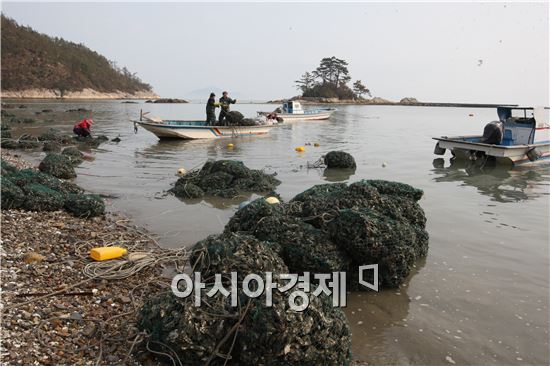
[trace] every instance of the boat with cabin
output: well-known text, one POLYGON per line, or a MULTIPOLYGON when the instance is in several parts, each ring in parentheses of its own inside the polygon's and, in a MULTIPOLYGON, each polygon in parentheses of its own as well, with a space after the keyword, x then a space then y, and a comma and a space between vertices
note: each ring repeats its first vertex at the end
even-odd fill
POLYGON ((449 137, 445 136, 432 138, 437 141, 434 151, 435 155, 444 155, 446 150, 450 150, 454 158, 465 158, 470 160, 491 159, 498 163, 517 165, 529 165, 544 162, 550 162, 550 126, 548 122, 548 107, 497 107, 497 114, 499 119, 501 134, 496 143, 487 143, 487 139, 482 135, 460 136, 449 137))
POLYGON ((148 112, 140 112, 140 116, 139 120, 132 120, 136 133, 139 126, 154 134, 160 139, 180 138, 181 139, 206 139, 260 135, 264 135, 277 126, 275 123, 271 124, 260 124, 249 126, 239 126, 235 125, 227 126, 216 126, 208 125, 205 121, 193 120, 167 120, 156 117, 147 117, 148 112))
POLYGON ((315 120, 324 120, 329 119, 332 114, 338 109, 334 108, 325 108, 303 109, 301 103, 297 101, 289 101, 291 100, 283 102, 282 108, 278 108, 272 112, 258 112, 258 116, 265 116, 271 119, 281 119, 285 122, 315 120))

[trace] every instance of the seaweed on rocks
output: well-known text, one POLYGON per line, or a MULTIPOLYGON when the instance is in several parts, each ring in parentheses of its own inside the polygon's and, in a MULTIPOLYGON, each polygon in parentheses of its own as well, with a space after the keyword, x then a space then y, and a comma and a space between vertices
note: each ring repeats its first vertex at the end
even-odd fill
POLYGON ((274 273, 273 281, 282 281, 274 274, 287 272, 287 268, 269 244, 247 235, 227 233, 219 235, 211 236, 195 245, 192 256, 195 264, 195 270, 200 272, 206 286, 200 299, 201 307, 194 306, 194 297, 179 298, 171 294, 157 295, 145 303, 138 316, 138 326, 149 333, 152 341, 164 344, 174 351, 178 358, 190 365, 221 365, 229 361, 230 365, 332 365, 349 365, 351 358, 351 335, 347 321, 341 309, 332 307, 331 299, 322 294, 318 297, 309 296, 309 306, 302 312, 291 310, 289 300, 291 291, 283 292, 273 289, 271 306, 266 305, 266 295, 255 298, 246 297, 241 286, 237 286, 237 307, 231 306, 231 297, 222 296, 220 292, 208 298, 204 293, 212 289, 216 272, 225 275, 232 271, 238 272, 238 282, 249 273, 258 274, 267 271, 274 273))
POLYGON ((41 147, 42 145, 41 143, 35 140, 25 139, 21 139, 18 141, 17 148, 20 149, 33 149, 41 147))
MULTIPOLYGON (((25 193, 15 184, 8 178, 3 175, 1 182, 1 208, 4 209, 16 208, 20 208, 25 200, 25 193)), ((4 167, 1 168, 4 169, 4 167)))
POLYGON ((421 245, 417 245, 417 233, 410 224, 394 220, 369 209, 355 210, 340 210, 337 217, 329 223, 328 230, 330 237, 337 245, 343 249, 356 261, 360 259, 363 264, 379 264, 379 282, 384 287, 396 287, 403 282, 410 272, 415 261, 426 254, 421 245))
POLYGON ((51 128, 39 136, 37 140, 47 142, 45 141, 56 142, 60 144, 63 145, 69 144, 72 140, 72 136, 62 134, 59 130, 51 128))
POLYGON ((9 174, 12 174, 17 172, 17 167, 2 159, 3 160, 0 160, 1 173, 2 177, 4 177, 9 174))
POLYGON ((84 191, 74 183, 62 180, 53 176, 31 169, 22 169, 11 172, 7 177, 20 187, 34 183, 43 185, 51 189, 59 192, 63 194, 72 194, 70 193, 80 194, 84 191))
POLYGON ((384 194, 401 197, 407 197, 417 201, 421 199, 423 195, 423 191, 404 183, 396 182, 381 180, 364 180, 364 182, 374 187, 382 194, 384 194))
POLYGON ((105 205, 102 198, 96 195, 84 194, 83 189, 71 182, 66 181, 45 173, 32 169, 19 169, 3 160, 1 161, 2 173, 2 208, 21 208, 31 211, 54 211, 63 208, 75 216, 80 217, 91 217, 102 215, 105 210, 105 205))
POLYGON ((342 151, 331 151, 324 156, 324 162, 328 168, 341 168, 356 169, 356 164, 355 160, 352 155, 346 152, 342 151))
POLYGON ((215 273, 224 274, 228 274, 231 272, 237 272, 238 280, 242 281, 247 274, 260 274, 264 272, 284 273, 288 273, 288 269, 283 261, 278 255, 275 249, 268 243, 259 240, 253 236, 240 233, 235 233, 227 232, 219 235, 212 235, 194 245, 191 257, 191 264, 196 268, 200 269, 203 281, 213 281, 215 273))
POLYGON ((70 160, 73 165, 77 165, 83 162, 83 160, 84 154, 74 146, 69 146, 71 147, 67 147, 60 153, 63 155, 67 156, 70 160))
POLYGON ((99 147, 102 143, 109 141, 108 137, 104 135, 99 135, 95 137, 89 136, 85 137, 81 136, 74 136, 73 138, 74 142, 80 143, 86 146, 91 148, 95 148, 99 147))
POLYGON ((61 152, 61 144, 55 141, 45 141, 43 147, 43 151, 48 152, 55 152, 53 153, 61 152))
POLYGON ((71 159, 64 155, 58 154, 48 154, 42 161, 39 165, 39 170, 45 173, 53 176, 58 178, 67 179, 76 178, 76 173, 73 167, 71 159))
POLYGON ((0 147, 7 149, 17 149, 18 147, 18 142, 19 141, 8 138, 2 138, 0 147))
POLYGON ((60 193, 40 184, 32 183, 24 186, 23 189, 26 198, 22 206, 25 209, 31 211, 55 211, 61 209, 65 203, 64 196, 60 193))
POLYGON ((199 198, 205 195, 216 196, 226 198, 232 198, 238 196, 240 192, 255 192, 259 193, 263 192, 272 191, 281 182, 273 176, 266 174, 260 170, 253 170, 246 167, 241 161, 231 160, 219 160, 217 161, 207 161, 200 170, 189 172, 177 180, 174 187, 170 191, 180 198, 199 198))
POLYGON ((350 261, 346 253, 339 249, 337 245, 331 242, 325 233, 309 224, 295 217, 290 216, 285 212, 288 208, 283 204, 268 204, 264 198, 259 198, 241 209, 231 218, 225 228, 225 232, 238 232, 250 234, 261 240, 274 244, 279 254, 292 273, 310 272, 315 273, 328 273, 347 270, 350 261))
POLYGON ((96 195, 86 194, 69 194, 66 199, 64 206, 65 210, 77 217, 84 217, 86 218, 99 216, 104 214, 105 209, 105 205, 103 201, 100 197, 96 195))
POLYGON ((204 191, 198 186, 190 182, 182 181, 178 181, 175 186, 170 190, 176 196, 185 199, 192 199, 199 198, 204 196, 204 191))
MULTIPOLYGON (((379 190, 364 180, 347 185, 342 183, 317 185, 295 196, 290 202, 273 205, 268 204, 264 199, 258 199, 238 210, 225 227, 225 231, 246 233, 253 235, 259 239, 278 244, 279 254, 291 270, 298 273, 305 272, 322 273, 348 270, 354 272, 360 264, 379 264, 381 269, 380 280, 382 287, 394 287, 400 284, 410 271, 415 260, 426 255, 428 248, 428 234, 425 230, 426 218, 420 205, 407 194, 381 194, 379 190)), ((395 182, 386 182, 389 187, 396 187, 395 182)), ((377 187, 385 187, 382 181, 377 181, 377 187)), ((404 186, 407 193, 412 187, 404 186)))

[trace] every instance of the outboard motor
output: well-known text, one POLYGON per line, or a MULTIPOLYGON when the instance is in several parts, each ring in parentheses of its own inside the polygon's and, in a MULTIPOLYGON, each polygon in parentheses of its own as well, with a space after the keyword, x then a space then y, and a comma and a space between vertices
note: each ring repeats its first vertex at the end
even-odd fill
POLYGON ((503 123, 499 121, 494 121, 487 124, 484 129, 483 135, 480 141, 482 143, 499 145, 502 141, 503 137, 503 123))

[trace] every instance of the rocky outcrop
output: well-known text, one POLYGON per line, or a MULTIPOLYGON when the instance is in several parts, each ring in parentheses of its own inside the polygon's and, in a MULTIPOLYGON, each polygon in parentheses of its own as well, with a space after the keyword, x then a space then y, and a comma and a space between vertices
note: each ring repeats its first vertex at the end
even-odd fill
POLYGON ((404 97, 406 98, 402 98, 399 103, 402 104, 418 104, 420 103, 416 98, 412 97, 404 97))
POLYGON ((59 90, 43 89, 27 89, 23 90, 2 90, 1 94, 1 98, 27 99, 107 99, 159 99, 158 95, 151 91, 140 91, 133 93, 129 93, 120 91, 114 92, 102 92, 91 89, 84 89, 80 91, 71 91, 61 94, 59 90))
POLYGON ((188 103, 188 101, 182 99, 172 98, 158 98, 160 99, 151 100, 147 100, 146 103, 176 103, 174 104, 183 103, 188 103))

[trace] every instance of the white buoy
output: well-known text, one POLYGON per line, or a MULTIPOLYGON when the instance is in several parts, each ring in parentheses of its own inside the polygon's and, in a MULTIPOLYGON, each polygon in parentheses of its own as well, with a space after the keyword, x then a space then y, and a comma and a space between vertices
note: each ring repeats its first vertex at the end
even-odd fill
POLYGON ((177 172, 177 175, 181 177, 185 175, 187 172, 185 168, 179 168, 177 172))
POLYGON ((279 199, 275 197, 271 196, 272 197, 269 197, 265 199, 268 204, 276 204, 280 203, 279 199))
POLYGON ((387 165, 386 161, 385 163, 384 161, 382 164, 382 167, 386 167, 387 165))

